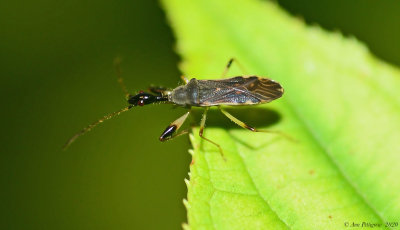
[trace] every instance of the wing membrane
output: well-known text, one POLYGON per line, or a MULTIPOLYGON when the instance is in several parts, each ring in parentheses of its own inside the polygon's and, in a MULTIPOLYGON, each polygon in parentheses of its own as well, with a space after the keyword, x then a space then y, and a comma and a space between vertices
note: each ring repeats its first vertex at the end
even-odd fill
POLYGON ((199 86, 200 105, 204 106, 217 105, 232 105, 255 104, 267 103, 282 96, 283 92, 282 86, 278 83, 270 79, 257 77, 256 76, 244 77, 239 76, 237 77, 220 80, 198 80, 199 86))

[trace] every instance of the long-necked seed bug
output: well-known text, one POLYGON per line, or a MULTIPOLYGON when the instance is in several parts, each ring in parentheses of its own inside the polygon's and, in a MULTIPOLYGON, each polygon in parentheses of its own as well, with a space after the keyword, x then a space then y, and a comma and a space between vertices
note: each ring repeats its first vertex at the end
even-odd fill
MULTIPOLYGON (((179 133, 175 133, 182 125, 188 116, 192 106, 205 108, 201 121, 199 135, 202 138, 218 147, 223 157, 223 152, 221 146, 207 138, 203 135, 208 109, 212 106, 217 106, 222 113, 236 124, 253 132, 274 132, 272 131, 258 130, 248 125, 221 108, 221 105, 228 105, 232 106, 243 105, 254 105, 266 103, 279 98, 283 95, 284 91, 281 85, 277 82, 273 80, 256 76, 239 76, 231 78, 219 80, 198 80, 193 77, 190 81, 185 77, 181 77, 186 84, 171 90, 163 87, 150 87, 148 92, 141 91, 135 95, 128 94, 118 67, 117 69, 118 81, 126 95, 128 106, 118 111, 105 116, 81 130, 68 140, 64 146, 64 150, 80 136, 84 134, 102 122, 111 118, 136 106, 142 106, 157 102, 161 102, 178 105, 189 109, 189 111, 169 125, 164 131, 159 138, 160 141, 165 141, 188 132, 186 130, 179 133)), ((222 75, 224 77, 235 59, 230 59, 222 75)))

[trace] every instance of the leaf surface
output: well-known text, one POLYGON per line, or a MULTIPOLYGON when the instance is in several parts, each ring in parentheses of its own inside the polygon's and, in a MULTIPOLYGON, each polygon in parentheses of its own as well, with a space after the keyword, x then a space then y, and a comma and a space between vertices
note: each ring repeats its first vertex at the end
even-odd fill
MULTIPOLYGON (((234 115, 250 124, 258 123, 257 128, 280 131, 296 140, 294 141, 277 134, 253 133, 247 130, 215 124, 205 128, 205 136, 221 145, 227 158, 225 162, 215 146, 200 139, 196 128, 191 136, 194 150, 188 185, 188 199, 185 203, 188 211, 188 223, 185 227, 193 229, 346 229, 346 224, 359 223, 383 224, 400 220, 400 94, 400 70, 375 58, 363 44, 353 38, 345 38, 339 33, 326 32, 315 26, 307 26, 300 20, 289 15, 273 3, 255 0, 199 0, 195 1, 175 0, 162 0, 177 38, 177 51, 182 57, 181 70, 188 78, 209 79, 220 78, 227 61, 234 56, 250 75, 267 76, 281 83, 285 89, 284 97, 266 105, 243 108, 240 116, 233 110, 228 110, 234 115)), ((234 62, 228 76, 244 75, 234 62)))

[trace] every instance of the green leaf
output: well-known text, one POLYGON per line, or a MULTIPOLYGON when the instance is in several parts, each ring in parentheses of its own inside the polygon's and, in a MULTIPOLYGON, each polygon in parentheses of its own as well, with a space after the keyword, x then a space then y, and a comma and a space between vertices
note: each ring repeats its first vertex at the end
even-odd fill
MULTIPOLYGON (((345 38, 339 33, 326 32, 315 26, 311 27, 285 13, 274 3, 255 0, 162 0, 178 41, 177 49, 182 58, 181 69, 186 76, 201 79, 219 78, 229 58, 236 57, 250 74, 269 77, 281 83, 286 90, 283 98, 262 106, 249 106, 240 110, 240 115, 232 109, 232 114, 256 127, 283 132, 297 141, 291 141, 281 135, 255 133, 230 126, 214 124, 205 129, 205 136, 221 145, 227 160, 222 159, 216 147, 200 139, 196 128, 190 138, 194 148, 188 189, 188 199, 185 203, 188 211, 188 223, 185 227, 193 229, 346 229, 345 223, 383 224, 400 220, 400 94, 400 74, 399 70, 373 57, 365 46, 353 38, 345 38)), ((243 75, 237 65, 233 64, 228 76, 243 75)))

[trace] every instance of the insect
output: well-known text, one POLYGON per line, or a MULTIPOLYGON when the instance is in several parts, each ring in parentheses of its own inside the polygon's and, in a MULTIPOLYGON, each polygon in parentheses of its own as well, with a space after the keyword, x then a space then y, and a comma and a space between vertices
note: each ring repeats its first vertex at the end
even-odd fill
MULTIPOLYGON (((253 105, 267 103, 279 98, 283 95, 284 91, 282 86, 277 82, 273 80, 256 76, 239 76, 231 78, 218 80, 198 80, 193 77, 190 81, 182 75, 182 78, 186 84, 171 90, 163 87, 150 87, 148 92, 140 91, 137 95, 132 95, 128 93, 121 77, 119 69, 117 69, 118 81, 126 95, 128 106, 118 111, 105 116, 81 130, 68 140, 64 146, 64 150, 80 136, 84 134, 102 122, 129 110, 134 107, 138 106, 142 106, 158 102, 178 105, 190 109, 192 106, 205 108, 200 124, 199 136, 219 148, 222 157, 223 153, 221 146, 208 138, 204 137, 203 133, 206 121, 208 109, 212 106, 217 106, 222 113, 236 124, 244 128, 254 132, 274 132, 272 131, 262 131, 250 126, 236 118, 221 107, 221 105, 228 105, 232 106, 245 105, 253 105)), ((187 131, 177 132, 191 112, 190 110, 170 124, 163 132, 159 138, 160 141, 165 141, 189 132, 187 131)), ((231 65, 235 59, 231 58, 229 61, 222 75, 225 76, 231 65)))

